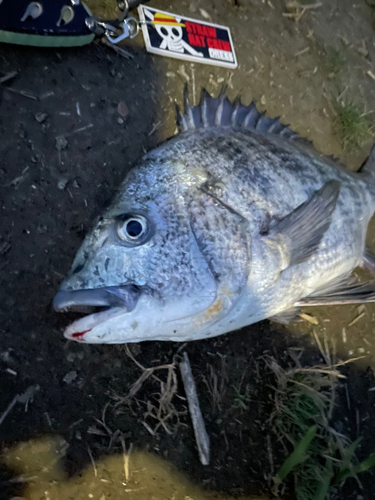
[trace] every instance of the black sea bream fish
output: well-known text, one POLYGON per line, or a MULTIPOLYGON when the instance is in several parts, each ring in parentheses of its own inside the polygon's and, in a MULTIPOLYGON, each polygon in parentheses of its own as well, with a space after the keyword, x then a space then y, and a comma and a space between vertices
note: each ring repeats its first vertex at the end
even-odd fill
POLYGON ((152 340, 186 341, 216 336, 268 318, 285 321, 299 314, 298 306, 305 305, 348 303, 374 300, 375 288, 369 284, 357 284, 349 275, 356 266, 372 264, 372 257, 365 249, 365 239, 368 223, 375 209, 375 150, 359 173, 346 171, 332 160, 322 156, 277 119, 271 119, 258 112, 254 104, 243 106, 238 98, 232 104, 224 94, 214 99, 203 90, 200 106, 192 107, 185 92, 185 113, 177 112, 179 133, 143 158, 126 177, 112 205, 99 220, 78 251, 70 273, 53 301, 56 311, 106 308, 75 321, 65 331, 66 338, 93 343, 122 343, 152 340))

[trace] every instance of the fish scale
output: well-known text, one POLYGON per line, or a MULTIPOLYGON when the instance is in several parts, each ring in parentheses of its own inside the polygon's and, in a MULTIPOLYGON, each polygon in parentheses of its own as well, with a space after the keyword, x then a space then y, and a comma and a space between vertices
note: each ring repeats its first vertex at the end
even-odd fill
POLYGON ((199 106, 191 106, 186 89, 184 95, 184 112, 177 108, 178 134, 142 158, 124 180, 112 204, 77 253, 72 269, 54 300, 54 309, 61 311, 78 306, 101 305, 108 309, 78 319, 66 329, 65 336, 81 342, 98 343, 122 343, 158 340, 186 341, 216 336, 267 318, 285 322, 298 315, 300 305, 355 303, 375 300, 375 287, 372 282, 358 283, 349 275, 358 264, 375 270, 375 260, 365 248, 367 225, 375 209, 375 149, 359 173, 350 172, 333 160, 317 153, 310 142, 303 139, 277 118, 273 119, 259 112, 254 103, 244 106, 238 97, 232 104, 223 92, 215 99, 203 90, 199 106), (133 221, 131 235, 127 228, 128 221, 133 221))

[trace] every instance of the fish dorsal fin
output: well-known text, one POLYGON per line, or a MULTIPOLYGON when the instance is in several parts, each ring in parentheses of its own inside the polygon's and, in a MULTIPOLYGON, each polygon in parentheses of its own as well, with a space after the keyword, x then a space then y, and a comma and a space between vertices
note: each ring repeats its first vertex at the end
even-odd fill
POLYGON ((263 113, 259 112, 254 102, 247 106, 243 105, 239 96, 232 102, 226 97, 226 88, 224 87, 217 98, 212 97, 205 89, 202 89, 199 105, 195 106, 190 104, 187 84, 184 90, 184 113, 176 104, 176 119, 179 132, 184 132, 191 130, 221 126, 230 126, 252 131, 256 131, 261 134, 273 134, 292 141, 299 140, 308 142, 287 126, 280 122, 279 117, 273 118, 269 118, 263 113))

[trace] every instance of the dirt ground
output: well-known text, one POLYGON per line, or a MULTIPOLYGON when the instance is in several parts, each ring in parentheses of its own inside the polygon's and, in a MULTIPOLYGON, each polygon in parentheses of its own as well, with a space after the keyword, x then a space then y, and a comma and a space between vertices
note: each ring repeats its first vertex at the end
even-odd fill
MULTIPOLYGON (((61 335, 70 317, 52 312, 51 301, 93 219, 109 204, 120 181, 138 157, 175 132, 173 100, 179 101, 186 81, 198 101, 200 86, 216 94, 224 82, 228 84, 230 97, 241 94, 245 102, 255 98, 261 107, 313 141, 319 152, 336 155, 352 169, 357 169, 368 154, 370 141, 354 152, 344 152, 338 126, 338 107, 343 99, 355 102, 371 120, 375 107, 375 43, 372 9, 362 0, 322 0, 320 6, 306 10, 298 21, 282 14, 301 14, 302 10, 287 9, 283 0, 209 0, 171 3, 153 0, 152 6, 231 27, 239 65, 234 71, 147 55, 140 37, 124 45, 135 58, 126 60, 97 42, 85 48, 52 50, 0 45, 0 76, 15 70, 19 75, 2 86, 0 110, 0 267, 1 273, 0 304, 1 349, 0 438, 4 456, 18 443, 60 435, 66 442, 62 456, 66 477, 80 478, 82 498, 131 498, 120 484, 117 493, 85 488, 89 481, 83 472, 96 463, 124 452, 123 446, 154 453, 170 462, 194 484, 178 491, 179 478, 174 477, 175 493, 159 489, 168 480, 160 474, 148 480, 155 486, 148 498, 197 498, 196 486, 215 495, 270 495, 270 479, 286 457, 269 425, 274 379, 263 361, 265 354, 273 355, 283 367, 289 364, 288 348, 303 348, 303 364, 314 365, 322 360, 312 333, 332 339, 340 360, 362 355, 362 360, 345 367, 346 380, 339 392, 334 424, 352 438, 363 437, 358 454, 363 459, 375 450, 375 391, 374 305, 361 309, 349 306, 313 310, 319 325, 306 322, 283 328, 267 321, 221 337, 190 343, 183 348, 189 354, 212 447, 212 463, 204 468, 200 465, 180 378, 173 401, 174 416, 155 431, 157 421, 150 413, 160 391, 160 382, 149 377, 129 404, 121 400, 142 374, 142 369, 132 360, 124 346, 100 346, 69 343, 61 335), (214 400, 206 383, 214 381, 213 372, 222 386, 220 401, 214 400), (16 402, 5 418, 1 416, 15 397, 28 390, 33 398, 16 402), (130 113, 119 121, 118 104, 124 101, 130 113)), ((130 354, 145 368, 171 363, 181 355, 181 344, 154 342, 132 346, 130 354)), ((1 467, 0 498, 81 498, 62 488, 56 496, 29 496, 24 482, 12 481, 14 473, 27 475, 27 467, 1 467)), ((334 498, 373 500, 374 474, 364 473, 358 481, 350 479, 334 498)), ((369 231, 369 244, 375 250, 375 231, 373 223, 369 231)), ((284 498, 293 498, 293 485, 289 485, 284 498)), ((168 381, 166 369, 158 374, 165 385, 168 381)), ((154 470, 155 464, 145 460, 143 468, 154 470)))

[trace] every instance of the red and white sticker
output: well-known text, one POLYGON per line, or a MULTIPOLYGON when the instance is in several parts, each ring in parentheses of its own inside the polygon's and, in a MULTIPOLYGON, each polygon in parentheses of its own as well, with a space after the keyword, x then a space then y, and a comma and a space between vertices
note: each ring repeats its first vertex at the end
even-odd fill
POLYGON ((169 13, 141 5, 138 8, 147 51, 156 54, 201 63, 233 68, 237 68, 237 62, 230 31, 228 27, 205 22, 169 13))

